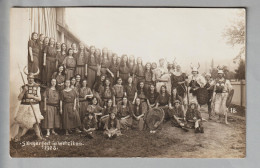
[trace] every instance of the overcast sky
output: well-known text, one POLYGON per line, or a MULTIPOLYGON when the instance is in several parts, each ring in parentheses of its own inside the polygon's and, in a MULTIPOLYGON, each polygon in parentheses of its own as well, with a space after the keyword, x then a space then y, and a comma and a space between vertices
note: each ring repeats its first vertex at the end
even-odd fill
POLYGON ((225 39, 221 36, 225 28, 231 24, 237 17, 238 9, 184 9, 178 8, 174 9, 170 8, 66 8, 66 20, 69 27, 81 40, 90 45, 94 45, 99 48, 106 47, 120 55, 125 54, 130 55, 132 54, 136 57, 142 57, 145 62, 150 61, 154 61, 158 62, 159 58, 165 58, 171 62, 175 56, 177 62, 183 67, 184 71, 190 71, 189 67, 190 63, 196 64, 200 62, 202 71, 206 70, 205 66, 210 64, 212 58, 214 58, 216 64, 227 65, 230 67, 234 67, 232 60, 239 51, 238 48, 233 48, 225 43, 225 39))

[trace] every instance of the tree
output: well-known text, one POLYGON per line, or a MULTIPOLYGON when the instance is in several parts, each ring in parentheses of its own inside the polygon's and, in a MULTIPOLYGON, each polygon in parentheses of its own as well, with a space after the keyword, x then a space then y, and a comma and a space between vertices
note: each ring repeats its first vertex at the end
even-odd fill
POLYGON ((242 59, 241 59, 239 64, 238 69, 235 70, 236 74, 235 73, 235 78, 241 80, 245 79, 245 61, 242 59))
POLYGON ((245 56, 245 43, 246 39, 245 34, 246 36, 245 21, 245 10, 240 10, 237 14, 237 20, 234 21, 232 26, 229 27, 224 30, 223 34, 222 34, 225 39, 227 44, 233 46, 231 47, 238 46, 240 47, 240 51, 238 53, 234 58, 233 61, 235 62, 238 60, 242 59, 242 56, 245 56))

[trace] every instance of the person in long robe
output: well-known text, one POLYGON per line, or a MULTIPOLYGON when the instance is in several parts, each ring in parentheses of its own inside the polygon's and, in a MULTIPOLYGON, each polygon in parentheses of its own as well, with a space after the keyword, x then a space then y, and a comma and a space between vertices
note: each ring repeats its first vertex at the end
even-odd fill
POLYGON ((50 85, 51 78, 53 74, 56 70, 57 53, 55 44, 55 40, 52 38, 50 38, 49 45, 50 46, 45 47, 44 51, 43 62, 43 66, 45 67, 45 71, 43 72, 46 77, 47 86, 51 86, 50 85))
POLYGON ((65 83, 65 88, 61 93, 61 97, 60 106, 62 117, 62 121, 63 129, 65 129, 66 135, 69 135, 69 130, 75 128, 80 132, 78 129, 81 125, 80 117, 76 107, 77 107, 77 94, 75 90, 70 87, 70 80, 66 80, 65 83))
POLYGON ((128 59, 127 55, 123 55, 121 59, 121 61, 119 69, 119 77, 121 77, 123 82, 123 85, 127 84, 128 77, 130 76, 130 71, 127 65, 128 59))
POLYGON ((64 89, 65 77, 65 69, 63 65, 59 65, 58 68, 58 70, 57 71, 53 73, 52 78, 52 79, 56 79, 56 87, 59 92, 60 92, 64 89))
MULTIPOLYGON (((38 35, 35 31, 31 36, 31 40, 28 41, 28 72, 32 73, 36 73, 36 72, 39 68, 40 47, 38 41, 37 43, 38 35)), ((35 77, 36 80, 39 80, 41 76, 37 75, 35 77)))
POLYGON ((44 34, 40 34, 38 40, 37 38, 37 42, 39 46, 39 69, 40 71, 39 76, 37 80, 40 80, 41 84, 42 82, 42 77, 43 63, 43 57, 44 45, 44 41, 45 37, 44 34))
POLYGON ((129 59, 127 64, 130 72, 130 76, 133 76, 134 72, 134 68, 136 64, 135 63, 135 59, 134 55, 130 55, 129 58, 129 59))
POLYGON ((87 61, 87 76, 88 86, 92 89, 97 77, 98 67, 97 67, 99 63, 98 60, 98 55, 94 46, 91 46, 90 49, 90 54, 87 61))
POLYGON ((87 75, 87 70, 86 72, 87 66, 87 61, 88 53, 86 52, 84 44, 81 42, 79 45, 79 52, 78 50, 76 57, 75 55, 76 61, 76 69, 75 73, 80 75, 83 80, 87 75))
POLYGON ((61 119, 59 107, 60 107, 59 102, 60 104, 60 94, 58 90, 56 88, 56 79, 52 79, 51 82, 51 87, 47 88, 44 93, 43 98, 44 96, 44 119, 42 123, 42 128, 46 129, 47 131, 46 137, 49 137, 51 133, 55 135, 57 135, 57 134, 54 129, 61 128, 61 119))
POLYGON ((91 101, 92 97, 93 99, 93 94, 90 88, 88 87, 87 86, 87 81, 85 78, 82 82, 82 86, 79 90, 79 109, 81 121, 83 121, 84 117, 86 114, 88 106, 91 101))
POLYGON ((76 63, 76 59, 73 56, 73 51, 70 47, 70 49, 68 49, 68 56, 64 57, 66 58, 64 59, 62 64, 64 65, 66 74, 66 80, 70 80, 72 76, 73 78, 75 74, 76 63))

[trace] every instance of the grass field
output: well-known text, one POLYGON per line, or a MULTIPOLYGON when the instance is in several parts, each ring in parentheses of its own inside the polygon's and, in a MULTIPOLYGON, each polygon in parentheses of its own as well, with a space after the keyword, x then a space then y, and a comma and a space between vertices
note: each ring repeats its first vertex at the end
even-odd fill
MULTIPOLYGON (((227 125, 213 121, 204 122, 205 134, 195 134, 191 128, 189 132, 184 132, 182 129, 171 126, 170 122, 164 123, 162 128, 163 129, 154 134, 150 134, 148 130, 141 131, 133 130, 122 131, 123 135, 112 140, 103 138, 102 131, 97 131, 95 139, 89 139, 80 134, 72 134, 66 137, 62 131, 59 135, 52 135, 43 142, 48 143, 63 142, 78 143, 78 147, 74 144, 69 146, 68 144, 62 145, 57 144, 56 146, 50 145, 43 146, 36 144, 36 146, 31 145, 23 145, 29 142, 41 143, 41 141, 34 140, 35 136, 32 130, 29 132, 22 138, 20 143, 10 142, 10 153, 11 157, 157 157, 180 158, 238 158, 245 157, 246 153, 246 130, 245 115, 244 108, 240 108, 237 114, 230 114, 229 121, 230 125, 227 125)), ((203 118, 209 119, 204 106, 202 114, 203 118)))

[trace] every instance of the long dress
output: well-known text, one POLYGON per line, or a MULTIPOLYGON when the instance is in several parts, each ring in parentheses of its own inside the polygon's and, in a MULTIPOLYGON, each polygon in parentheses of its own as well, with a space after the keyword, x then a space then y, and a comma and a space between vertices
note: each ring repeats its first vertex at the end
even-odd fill
POLYGON ((176 89, 177 90, 177 94, 183 98, 184 96, 184 94, 186 90, 185 84, 178 84, 178 82, 184 82, 186 78, 186 74, 184 73, 182 73, 178 75, 175 73, 174 72, 171 76, 172 90, 176 89))
POLYGON ((107 69, 110 67, 110 61, 107 59, 102 59, 101 66, 101 75, 109 76, 108 75, 107 69))
POLYGON ((63 105, 62 120, 63 128, 66 129, 76 128, 80 126, 81 124, 81 123, 78 111, 74 111, 74 102, 77 97, 77 93, 73 89, 69 91, 67 91, 63 90, 61 93, 61 98, 63 105))
POLYGON ((125 106, 121 104, 118 107, 118 112, 117 116, 119 120, 121 127, 121 128, 126 129, 127 129, 127 128, 132 126, 132 114, 130 105, 128 104, 125 106), (128 116, 130 117, 127 117, 128 116))
POLYGON ((53 79, 56 79, 56 84, 57 82, 56 87, 59 92, 60 92, 64 89, 65 77, 66 76, 58 73, 59 72, 54 72, 54 74, 52 76, 53 79))
POLYGON ((40 71, 39 77, 35 77, 38 78, 42 81, 42 77, 43 65, 43 56, 44 46, 43 42, 41 42, 38 38, 37 42, 39 46, 39 58, 38 56, 39 64, 38 66, 40 71))
POLYGON ((134 70, 135 78, 134 83, 136 86, 140 84, 139 83, 142 81, 143 83, 145 80, 145 69, 143 65, 141 64, 137 64, 136 66, 135 64, 134 70))
POLYGON ((83 51, 79 51, 76 56, 76 65, 77 63, 76 68, 76 74, 79 74, 83 80, 85 77, 85 72, 86 74, 85 67, 86 63, 87 65, 87 53, 83 51))
POLYGON ((46 77, 47 86, 51 86, 50 85, 51 78, 53 74, 56 70, 56 64, 57 56, 56 58, 57 52, 55 47, 46 46, 48 47, 45 47, 44 52, 45 54, 46 52, 46 65, 44 69, 45 71, 43 72, 46 77))
POLYGON ((86 87, 83 87, 79 89, 79 114, 82 122, 84 118, 87 111, 88 106, 90 101, 92 101, 89 98, 85 99, 85 96, 88 95, 92 94, 92 92, 90 88, 86 87))
POLYGON ((128 79, 130 74, 130 71, 127 65, 123 66, 125 65, 120 65, 119 70, 119 77, 122 78, 122 84, 124 85, 128 83, 128 79))
POLYGON ((44 93, 43 96, 45 100, 46 97, 46 111, 44 115, 44 119, 42 123, 42 127, 46 129, 56 128, 60 128, 61 126, 61 118, 59 112, 59 108, 60 96, 58 91, 56 90, 50 89, 52 88, 47 88, 44 93))
POLYGON ((93 55, 90 55, 87 62, 87 71, 88 75, 87 76, 88 86, 92 89, 94 84, 96 80, 98 67, 97 68, 98 63, 98 59, 93 55))
POLYGON ((58 50, 57 55, 58 66, 62 65, 63 62, 66 56, 66 52, 63 52, 59 51, 58 50))
POLYGON ((119 70, 119 65, 117 63, 113 64, 115 63, 111 63, 109 69, 113 74, 114 76, 113 78, 110 74, 109 77, 112 85, 114 85, 116 83, 117 75, 117 74, 119 70))
MULTIPOLYGON (((35 40, 29 40, 28 43, 28 72, 36 73, 39 67, 40 47, 37 41, 35 40), (32 49, 33 61, 32 63, 31 58, 29 54, 29 47, 33 48, 32 49)), ((40 79, 40 76, 38 75, 34 77, 37 79, 40 79)))
POLYGON ((115 86, 114 84, 113 90, 114 88, 114 93, 116 104, 117 105, 122 102, 122 101, 124 94, 124 89, 123 85, 116 84, 115 86))
POLYGON ((73 57, 68 56, 66 57, 65 58, 63 62, 63 64, 66 68, 66 80, 71 80, 69 79, 75 75, 76 61, 77 60, 73 57))

